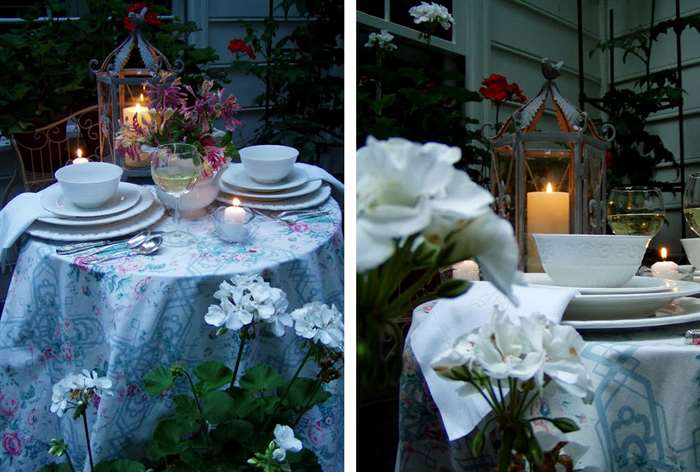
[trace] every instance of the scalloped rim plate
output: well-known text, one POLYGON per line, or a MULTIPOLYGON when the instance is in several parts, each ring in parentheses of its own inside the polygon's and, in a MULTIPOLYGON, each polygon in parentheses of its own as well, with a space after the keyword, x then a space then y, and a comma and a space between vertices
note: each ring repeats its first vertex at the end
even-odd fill
POLYGON ((247 198, 264 201, 284 200, 303 196, 312 193, 320 188, 323 182, 319 179, 311 180, 304 184, 299 188, 288 191, 260 193, 250 192, 230 186, 230 185, 222 181, 219 182, 219 189, 223 192, 238 197, 247 198))
POLYGON ((552 287, 570 288, 579 292, 583 295, 625 294, 634 293, 668 292, 672 288, 664 279, 648 277, 635 276, 627 283, 621 287, 605 288, 571 287, 557 284, 545 273, 526 273, 524 276, 529 285, 551 288, 552 287))
POLYGON ((623 319, 589 320, 562 320, 562 324, 569 325, 577 329, 584 330, 623 329, 659 327, 700 321, 700 300, 693 298, 680 298, 673 302, 673 305, 681 306, 686 303, 693 303, 692 311, 684 313, 670 313, 660 310, 656 311, 653 315, 639 316, 635 318, 623 319))
POLYGON ((222 175, 221 180, 229 185, 250 191, 257 192, 276 192, 293 189, 301 186, 310 180, 309 176, 300 166, 296 165, 288 176, 278 182, 270 184, 264 184, 256 181, 246 174, 242 164, 231 164, 222 175))
MULTIPOLYGON (((273 211, 284 211, 311 208, 319 206, 323 203, 330 197, 331 191, 329 186, 324 185, 316 191, 310 194, 300 197, 290 199, 283 201, 274 201, 270 202, 260 201, 242 201, 241 206, 262 210, 273 211)), ((226 193, 220 193, 216 200, 223 203, 231 204, 231 201, 234 196, 226 193)))
POLYGON ((83 209, 65 200, 63 194, 61 187, 58 183, 52 185, 41 192, 41 204, 48 211, 62 217, 75 217, 80 218, 99 217, 106 216, 125 211, 131 208, 137 204, 141 196, 140 186, 132 183, 124 182, 120 182, 116 194, 107 201, 103 206, 93 209, 83 209))
POLYGON ((31 225, 26 232, 32 236, 50 240, 75 242, 90 241, 114 238, 134 233, 144 229, 158 222, 164 214, 165 209, 160 201, 154 199, 154 202, 147 211, 126 220, 104 225, 99 225, 75 227, 64 227, 52 225, 46 223, 36 222, 31 225))

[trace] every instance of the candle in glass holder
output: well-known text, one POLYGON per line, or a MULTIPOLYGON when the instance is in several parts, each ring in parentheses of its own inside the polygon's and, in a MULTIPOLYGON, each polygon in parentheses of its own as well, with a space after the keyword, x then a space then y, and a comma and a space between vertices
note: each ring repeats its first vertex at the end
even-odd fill
POLYGON ((479 266, 475 261, 469 260, 459 262, 455 263, 452 267, 453 271, 451 276, 455 279, 465 280, 472 281, 478 281, 480 278, 480 270, 479 266))
POLYGON ((679 267, 675 262, 666 260, 668 256, 668 251, 666 247, 660 247, 660 256, 662 260, 653 264, 651 267, 652 276, 661 278, 670 279, 677 279, 679 276, 679 267))
POLYGON ((138 101, 135 105, 123 108, 123 123, 126 124, 127 123, 132 124, 135 116, 139 125, 143 126, 147 122, 151 119, 148 114, 148 107, 144 106, 143 102, 144 100, 143 94, 141 94, 138 101))
POLYGON ((71 162, 74 164, 81 164, 88 163, 89 159, 82 157, 82 149, 78 148, 76 154, 76 158, 71 162))
POLYGON ((527 192, 527 237, 528 251, 527 272, 542 272, 543 270, 532 233, 555 234, 564 234, 569 233, 569 192, 554 192, 551 183, 547 183, 545 192, 527 192))
POLYGON ((240 199, 234 198, 231 206, 218 210, 215 214, 216 232, 224 239, 231 242, 241 242, 248 238, 249 231, 246 225, 250 218, 249 214, 244 208, 240 206, 240 199))

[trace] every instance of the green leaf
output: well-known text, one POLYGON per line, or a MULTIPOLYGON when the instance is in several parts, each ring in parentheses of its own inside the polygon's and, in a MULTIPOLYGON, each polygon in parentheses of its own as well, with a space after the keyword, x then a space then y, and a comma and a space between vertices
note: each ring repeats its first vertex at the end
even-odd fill
POLYGON ((144 465, 139 462, 123 459, 101 462, 96 465, 94 471, 97 472, 145 472, 146 469, 144 465))
POLYGON ((236 387, 230 394, 231 398, 234 400, 235 416, 242 418, 247 418, 258 408, 258 404, 255 398, 251 395, 249 391, 236 387))
POLYGON ((226 391, 215 391, 207 394, 203 397, 201 401, 204 417, 209 423, 218 424, 233 418, 235 416, 236 406, 232 397, 226 391))
POLYGON ((51 463, 42 467, 38 472, 73 472, 69 464, 65 463, 61 463, 59 464, 55 463, 51 463))
POLYGON ((479 457, 482 453, 484 446, 484 437, 485 439, 484 432, 478 429, 476 434, 473 438, 470 444, 471 453, 475 457, 479 457))
POLYGON ((234 442, 245 445, 250 444, 255 431, 254 426, 251 422, 243 420, 235 419, 218 425, 216 429, 213 431, 212 435, 216 441, 221 443, 234 442))
POLYGON ((580 429, 576 422, 568 418, 562 417, 558 418, 550 419, 550 420, 558 429, 564 433, 568 433, 576 431, 580 429))
POLYGON ((177 417, 186 420, 192 421, 199 420, 200 416, 200 413, 197 407, 196 401, 193 398, 186 395, 176 395, 173 399, 175 406, 175 412, 177 417))
POLYGON ((292 385, 286 397, 285 402, 292 410, 298 413, 303 410, 307 411, 312 407, 318 404, 325 402, 331 395, 321 387, 316 379, 305 378, 299 377, 292 385))
POLYGON ((466 280, 452 279, 446 281, 439 286, 436 292, 438 298, 453 298, 463 294, 467 291, 470 285, 470 282, 466 280))
POLYGON ((287 461, 291 468, 295 472, 321 472, 322 470, 317 458, 314 453, 307 449, 304 449, 298 453, 287 453, 287 461))
POLYGON ((274 370, 268 366, 264 365, 260 365, 247 370, 240 380, 239 384, 242 389, 258 392, 272 390, 285 384, 285 380, 274 370))
POLYGON ((189 448, 189 443, 186 439, 192 433, 192 424, 181 421, 175 418, 167 418, 160 421, 156 427, 153 436, 154 441, 158 449, 165 454, 177 454, 181 453, 189 448))
POLYGON ((163 367, 158 367, 147 374, 144 378, 144 388, 147 393, 152 396, 156 396, 161 394, 172 386, 174 382, 174 378, 171 370, 163 367))
POLYGON ((50 442, 51 446, 49 450, 49 454, 58 457, 60 457, 66 453, 67 447, 63 439, 52 438, 50 442))
POLYGON ((200 380, 202 392, 206 393, 217 389, 225 385, 231 381, 232 375, 232 371, 228 367, 221 363, 213 361, 205 362, 197 366, 194 371, 194 375, 200 380))
POLYGON ((536 465, 541 465, 544 460, 544 455, 539 443, 534 435, 529 437, 528 444, 528 456, 533 460, 536 465))

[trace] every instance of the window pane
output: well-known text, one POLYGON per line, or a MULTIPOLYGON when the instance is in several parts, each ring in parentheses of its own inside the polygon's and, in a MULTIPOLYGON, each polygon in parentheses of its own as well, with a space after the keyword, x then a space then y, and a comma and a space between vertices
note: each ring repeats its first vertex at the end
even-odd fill
MULTIPOLYGON (((408 12, 411 7, 420 4, 420 0, 391 0, 390 6, 391 20, 392 22, 415 29, 420 29, 413 21, 413 19, 408 12)), ((445 31, 442 27, 438 27, 434 35, 440 38, 450 41, 452 40, 452 29, 445 31)), ((439 0, 436 2, 446 7, 450 13, 453 13, 453 0, 439 0)))
POLYGON ((385 18, 384 4, 384 0, 357 0, 357 6, 358 10, 371 15, 381 18, 385 18))

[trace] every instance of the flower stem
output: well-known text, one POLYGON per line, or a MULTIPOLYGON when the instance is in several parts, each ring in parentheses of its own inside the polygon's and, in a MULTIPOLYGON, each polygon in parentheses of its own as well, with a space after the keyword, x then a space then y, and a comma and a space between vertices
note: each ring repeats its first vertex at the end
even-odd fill
POLYGON ((74 472, 76 472, 73 463, 67 450, 65 452, 66 459, 71 471, 74 472))
POLYGON ((313 399, 321 388, 323 382, 318 379, 316 385, 312 393, 305 404, 303 409, 302 409, 292 425, 292 429, 296 427, 298 423, 310 407, 310 403, 311 403, 313 399))
POLYGON ((90 470, 93 471, 94 469, 94 465, 90 441, 89 432, 87 421, 87 415, 84 411, 81 416, 83 417, 84 433, 85 431, 86 440, 88 455, 90 466, 90 470))
POLYGON ((233 392, 234 386, 240 366, 241 361, 244 348, 246 340, 245 336, 241 335, 239 338, 240 342, 238 351, 233 371, 230 385, 227 392, 231 393, 233 392))
POLYGON ((296 380, 300 373, 302 369, 310 357, 313 348, 309 348, 308 352, 298 367, 296 371, 290 381, 287 385, 283 393, 280 397, 278 402, 272 414, 267 419, 264 424, 263 431, 265 431, 269 425, 270 420, 274 417, 279 410, 282 403, 286 398, 292 386, 296 380))
POLYGON ((199 412, 202 425, 202 433, 206 444, 208 445, 209 441, 208 434, 208 430, 207 423, 204 416, 199 397, 197 394, 193 381, 190 375, 187 371, 183 369, 183 372, 188 381, 197 407, 199 412))

